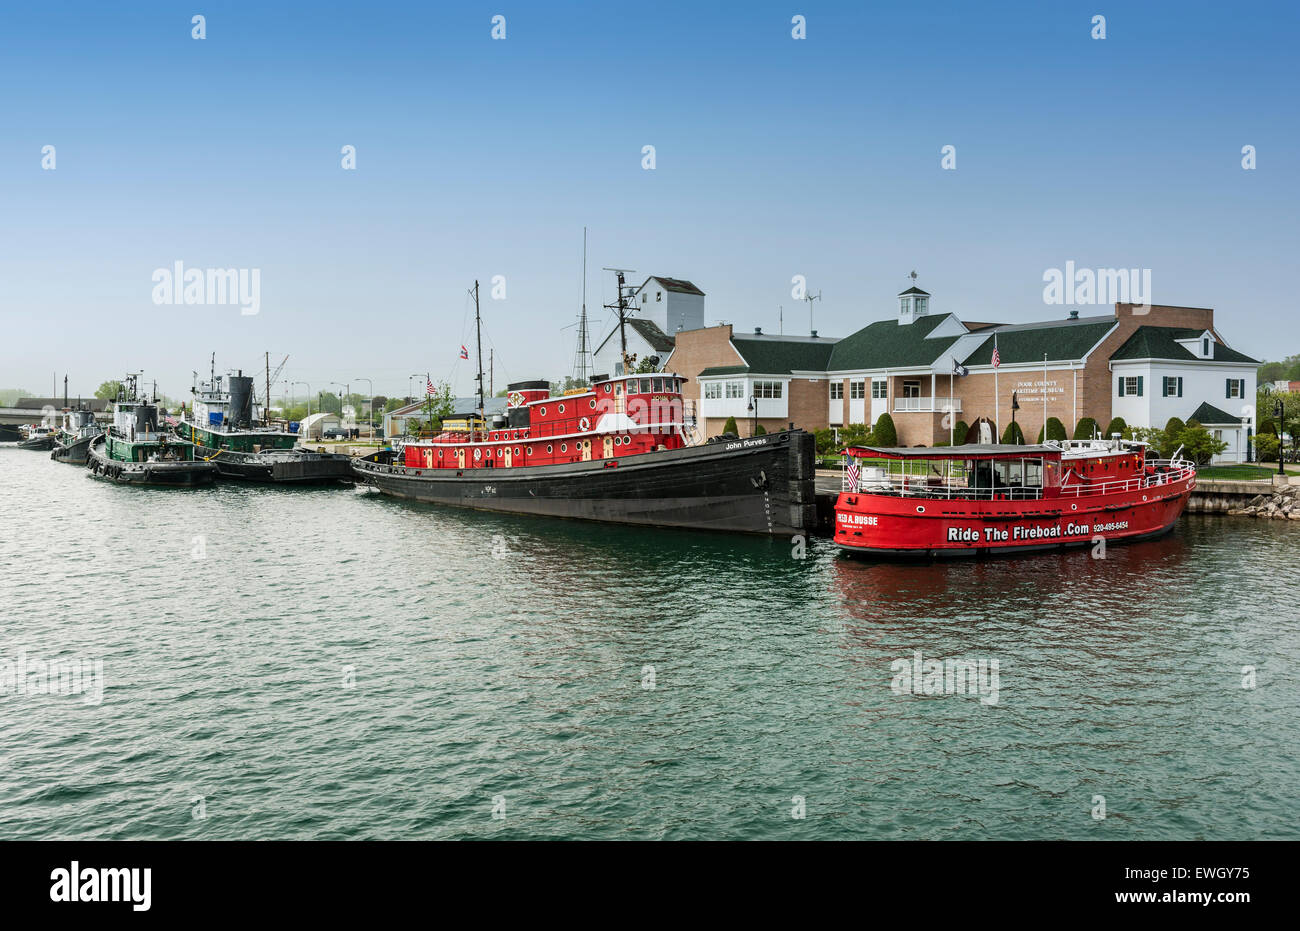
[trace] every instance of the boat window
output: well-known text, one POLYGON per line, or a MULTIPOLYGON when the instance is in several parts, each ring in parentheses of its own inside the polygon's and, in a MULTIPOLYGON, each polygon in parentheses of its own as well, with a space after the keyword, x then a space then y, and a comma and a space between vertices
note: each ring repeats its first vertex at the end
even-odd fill
POLYGON ((1040 458, 1039 460, 1026 460, 1024 464, 1025 478, 1024 482, 1026 486, 1035 487, 1042 487, 1043 483, 1043 462, 1040 458))
POLYGON ((651 379, 644 378, 640 380, 640 389, 641 393, 650 393, 652 390, 652 384, 651 379))
POLYGON ((663 385, 664 383, 662 378, 653 378, 653 386, 652 390, 657 393, 663 391, 663 385))
POLYGON ((546 416, 546 408, 547 407, 543 406, 539 408, 539 415, 543 417, 546 416))
POLYGON ((567 443, 562 443, 561 446, 561 452, 567 452, 567 443))
POLYGON ((560 413, 564 413, 565 411, 565 406, 562 402, 558 406, 558 412, 560 413))
POLYGON ((548 444, 547 447, 547 452, 552 454, 553 450, 553 444, 548 444))
POLYGON ((596 408, 596 401, 594 398, 589 401, 589 406, 592 410, 596 408))

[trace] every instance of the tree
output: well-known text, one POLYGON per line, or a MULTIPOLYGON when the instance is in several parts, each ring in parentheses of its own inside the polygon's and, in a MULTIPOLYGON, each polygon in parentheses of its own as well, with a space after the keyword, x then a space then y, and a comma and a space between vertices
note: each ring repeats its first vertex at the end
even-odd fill
POLYGON ((1093 438, 1097 431, 1097 424, 1094 418, 1088 417, 1084 417, 1079 420, 1077 424, 1073 435, 1073 439, 1078 440, 1089 440, 1093 438))
POLYGON ((1228 443, 1214 439, 1213 435, 1200 424, 1194 420, 1189 420, 1177 438, 1177 443, 1183 447, 1184 455, 1198 464, 1204 464, 1210 462, 1214 455, 1219 454, 1228 447, 1228 443))
POLYGON ((738 430, 736 420, 733 415, 726 420, 722 433, 727 434, 738 435, 738 430))
POLYGON ((840 443, 841 447, 854 446, 865 446, 874 445, 872 432, 866 424, 860 423, 856 424, 850 424, 840 429, 840 443))
POLYGON ((884 447, 895 447, 898 442, 896 428, 891 416, 887 413, 882 413, 876 422, 873 432, 873 445, 884 447))
POLYGON ((1004 433, 1001 441, 1003 444, 1016 445, 1024 445, 1024 436, 1019 423, 1014 421, 1009 423, 1004 433))
POLYGON ((634 369, 632 374, 653 374, 656 370, 658 358, 654 356, 650 356, 641 359, 634 369))
POLYGON ((966 440, 967 434, 969 431, 969 425, 963 420, 958 420, 952 430, 952 439, 955 444, 963 444, 966 440))
POLYGON ((1053 416, 1048 418, 1046 425, 1046 439, 1050 441, 1055 441, 1059 442, 1067 439, 1067 434, 1063 423, 1057 418, 1053 416))
POLYGON ((1113 435, 1117 433, 1123 438, 1131 438, 1131 433, 1128 426, 1122 417, 1114 417, 1108 426, 1105 432, 1105 438, 1109 439, 1113 435))
POLYGON ((1180 436, 1187 426, 1180 418, 1173 416, 1167 421, 1162 434, 1159 438, 1160 442, 1150 441, 1155 445, 1162 458, 1169 458, 1175 450, 1180 436))
POLYGON ((764 426, 760 422, 756 427, 754 434, 756 436, 761 435, 765 435, 767 432, 764 426))
POLYGON ((817 455, 829 455, 838 452, 844 444, 837 442, 834 429, 828 427, 824 429, 818 430, 814 432, 816 447, 817 455))
POLYGON ((1278 435, 1268 432, 1260 432, 1254 437, 1256 460, 1260 462, 1271 460, 1276 461, 1280 445, 1278 435))
POLYGON ((122 382, 117 380, 104 381, 95 392, 95 398, 103 400, 114 400, 124 391, 124 386, 122 382))

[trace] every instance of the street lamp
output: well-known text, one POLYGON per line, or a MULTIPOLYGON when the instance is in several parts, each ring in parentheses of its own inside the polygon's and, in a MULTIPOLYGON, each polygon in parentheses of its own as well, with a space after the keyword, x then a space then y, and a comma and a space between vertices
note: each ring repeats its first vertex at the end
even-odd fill
POLYGON ((311 413, 310 406, 310 397, 311 389, 310 384, 304 381, 296 381, 292 382, 293 385, 302 384, 306 386, 308 391, 307 397, 308 415, 309 417, 311 413))
POLYGON ((747 409, 752 415, 753 424, 751 432, 751 436, 755 436, 757 429, 757 418, 758 420, 756 397, 751 395, 747 409))
POLYGON ((1275 402, 1274 409, 1274 416, 1278 425, 1278 438, 1279 442, 1278 455, 1278 476, 1285 476, 1283 461, 1284 440, 1285 432, 1285 408, 1283 400, 1279 397, 1275 402))
POLYGON ((369 400, 368 398, 369 412, 370 439, 374 441, 374 417, 373 402, 374 398, 373 391, 373 383, 371 379, 362 377, 358 377, 358 381, 366 381, 368 385, 369 400))

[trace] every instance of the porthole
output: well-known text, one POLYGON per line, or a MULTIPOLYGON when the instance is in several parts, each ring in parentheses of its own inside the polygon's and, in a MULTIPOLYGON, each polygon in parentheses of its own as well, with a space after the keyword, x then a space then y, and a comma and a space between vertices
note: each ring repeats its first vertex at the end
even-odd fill
POLYGON ((561 452, 567 452, 567 443, 562 443, 561 446, 561 452))
POLYGON ((520 447, 515 447, 514 454, 515 455, 517 456, 521 454, 521 450, 520 447))
POLYGON ((925 513, 925 507, 920 505, 919 504, 916 508, 917 513, 925 513))
POLYGON ((607 382, 604 386, 604 389, 605 393, 609 393, 611 390, 611 386, 607 382))
POLYGON ((589 400, 589 405, 590 409, 595 409, 596 407, 596 402, 594 398, 589 400))
POLYGON ((548 444, 547 447, 547 452, 552 454, 553 450, 553 444, 548 444))
POLYGON ((1072 504, 1071 507, 1072 510, 1077 510, 1077 504, 1072 504))
POLYGON ((439 449, 437 454, 440 459, 443 457, 443 450, 439 449))
POLYGON ((546 408, 547 407, 543 406, 539 408, 539 415, 545 418, 546 414, 546 408))
POLYGON ((526 455, 532 455, 534 451, 533 446, 528 446, 527 449, 526 455))
POLYGON ((489 448, 487 451, 487 458, 492 458, 492 450, 489 448))
POLYGON ((565 406, 562 402, 558 406, 558 412, 560 413, 564 413, 565 411, 565 406))

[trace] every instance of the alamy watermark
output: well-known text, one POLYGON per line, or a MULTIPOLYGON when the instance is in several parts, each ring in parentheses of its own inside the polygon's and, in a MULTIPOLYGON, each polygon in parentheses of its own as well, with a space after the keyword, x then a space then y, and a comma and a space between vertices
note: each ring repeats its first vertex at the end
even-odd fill
POLYGON ((912 659, 901 658, 891 662, 891 670, 894 674, 890 690, 897 695, 906 694, 934 696, 939 695, 979 695, 981 704, 996 705, 999 699, 1000 686, 999 659, 925 659, 921 650, 915 650, 912 659))
POLYGON ((153 303, 157 305, 238 305, 242 315, 257 315, 260 310, 260 269, 237 268, 184 268, 182 261, 176 261, 172 268, 157 268, 151 277, 155 285, 152 292, 153 303))
POLYGON ((1147 313, 1150 309, 1151 287, 1151 269, 1076 268, 1074 261, 1067 261, 1065 269, 1049 268, 1042 275, 1046 285, 1043 291, 1044 303, 1051 305, 1105 305, 1117 303, 1130 303, 1135 305, 1135 313, 1147 313))
POLYGON ((0 657, 0 696, 53 695, 65 696, 80 695, 84 704, 97 705, 102 703, 104 688, 103 661, 78 658, 59 659, 47 661, 29 657, 25 651, 19 651, 14 660, 0 657))

